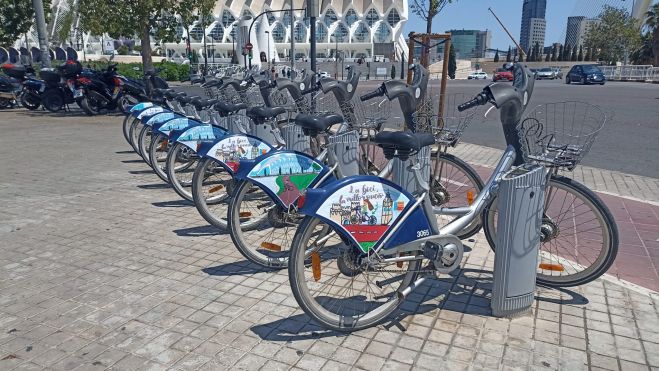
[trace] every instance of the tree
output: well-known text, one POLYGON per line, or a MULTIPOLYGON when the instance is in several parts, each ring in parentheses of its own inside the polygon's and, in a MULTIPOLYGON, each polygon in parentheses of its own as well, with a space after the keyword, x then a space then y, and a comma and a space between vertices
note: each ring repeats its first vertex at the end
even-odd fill
POLYGON ((557 61, 557 58, 558 48, 556 44, 554 44, 552 49, 551 56, 551 61, 557 61))
POLYGON ((456 58, 454 49, 452 45, 450 46, 449 52, 448 71, 448 75, 451 79, 455 79, 455 75, 457 68, 456 58))
POLYGON ((210 9, 210 0, 195 1, 191 0, 79 0, 78 8, 82 28, 95 35, 101 35, 106 33, 115 38, 122 36, 129 37, 137 36, 141 41, 141 53, 144 71, 153 70, 151 42, 152 37, 156 40, 164 42, 171 42, 178 41, 176 30, 179 25, 176 15, 185 20, 191 19, 196 10, 198 15, 200 9, 210 9))
POLYGON ((633 63, 638 65, 653 64, 655 61, 655 56, 653 49, 653 35, 649 32, 648 32, 642 36, 642 44, 638 49, 631 53, 630 58, 633 63))
POLYGON ((584 60, 583 47, 584 46, 580 45, 579 50, 578 57, 578 61, 582 61, 584 60))
MULTIPOLYGON (((426 22, 426 33, 428 34, 432 33, 432 24, 434 17, 436 17, 446 5, 458 0, 412 0, 410 6, 411 11, 426 22)), ((430 52, 427 47, 422 47, 421 58, 422 64, 427 62, 430 52)))
MULTIPOLYGON (((645 14, 645 19, 643 25, 648 31, 648 34, 652 34, 651 41, 651 49, 653 53, 654 57, 653 65, 656 67, 659 67, 659 3, 655 3, 645 14)), ((643 45, 646 45, 647 40, 643 39, 643 45)))
POLYGON ((530 61, 541 61, 542 59, 542 54, 540 46, 538 42, 536 42, 533 47, 533 51, 534 57, 530 59, 532 60, 530 61))
POLYGON ((391 79, 395 79, 396 77, 396 70, 395 65, 392 64, 391 69, 391 74, 390 72, 391 78, 391 79))
POLYGON ((499 56, 499 51, 497 50, 494 57, 493 61, 495 62, 499 62, 500 57, 499 56))
POLYGON ((599 16, 599 23, 590 28, 586 36, 586 45, 596 49, 600 60, 610 64, 615 64, 616 62, 624 60, 627 54, 639 48, 641 44, 641 35, 639 31, 639 25, 636 20, 624 9, 617 8, 606 5, 599 16))
MULTIPOLYGON (((28 32, 34 21, 35 15, 31 0, 0 0, 0 45, 10 47, 23 34, 28 32)), ((44 9, 50 9, 50 0, 43 0, 44 9)), ((49 12, 46 10, 46 16, 49 17, 49 12)))
POLYGON ((564 61, 570 61, 571 56, 571 52, 572 46, 570 45, 566 45, 563 50, 563 54, 562 59, 564 61))
POLYGON ((557 57, 557 61, 563 61, 564 47, 565 46, 561 45, 560 46, 557 57))
POLYGON ((546 55, 545 60, 545 62, 549 62, 551 59, 551 54, 549 51, 546 55))
POLYGON ((511 49, 510 45, 507 53, 506 56, 506 62, 511 62, 512 60, 511 49))
POLYGON ((533 48, 531 48, 530 54, 527 60, 530 61, 535 61, 536 56, 535 52, 536 50, 534 46, 533 48))
POLYGON ((584 61, 591 61, 592 59, 592 48, 587 48, 587 51, 585 56, 584 61))
POLYGON ((570 60, 573 61, 577 61, 578 59, 578 52, 576 46, 576 45, 572 47, 571 52, 570 60))

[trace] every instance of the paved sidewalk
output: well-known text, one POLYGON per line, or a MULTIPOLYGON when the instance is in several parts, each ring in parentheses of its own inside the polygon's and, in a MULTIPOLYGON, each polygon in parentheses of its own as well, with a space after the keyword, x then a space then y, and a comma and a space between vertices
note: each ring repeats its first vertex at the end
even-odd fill
POLYGON ((489 308, 493 256, 481 233, 470 242, 463 269, 455 276, 443 276, 422 286, 409 297, 396 318, 382 326, 348 335, 323 331, 312 323, 298 308, 290 293, 286 271, 266 272, 244 260, 227 237, 208 227, 201 217, 148 170, 122 139, 118 117, 94 118, 2 113, 0 148, 0 223, 0 369, 111 370, 147 369, 206 370, 238 369, 255 370, 441 369, 508 370, 642 370, 659 369, 659 295, 628 288, 604 279, 568 291, 540 289, 531 313, 514 319, 492 318, 489 308))

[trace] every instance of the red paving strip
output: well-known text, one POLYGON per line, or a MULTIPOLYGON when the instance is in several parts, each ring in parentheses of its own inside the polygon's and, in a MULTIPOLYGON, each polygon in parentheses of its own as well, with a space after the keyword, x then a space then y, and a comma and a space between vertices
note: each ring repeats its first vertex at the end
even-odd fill
MULTIPOLYGON (((659 206, 602 193, 596 192, 610 210, 617 223, 619 235, 619 248, 616 260, 607 273, 614 276, 654 291, 659 292, 659 206)), ((493 169, 472 164, 484 181, 488 179, 493 169)))

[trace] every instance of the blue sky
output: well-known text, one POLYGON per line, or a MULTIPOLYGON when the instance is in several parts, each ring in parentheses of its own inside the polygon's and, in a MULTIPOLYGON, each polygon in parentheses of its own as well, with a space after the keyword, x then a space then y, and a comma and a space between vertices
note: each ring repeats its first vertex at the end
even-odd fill
MULTIPOLYGON (((433 20, 433 32, 443 32, 450 29, 477 29, 481 30, 488 29, 492 31, 492 48, 506 49, 513 44, 488 10, 490 6, 516 39, 519 39, 521 22, 522 0, 455 0, 446 6, 443 11, 433 20)), ((631 11, 632 0, 547 0, 546 20, 547 24, 545 45, 549 45, 554 42, 564 42, 567 17, 574 15, 596 16, 601 8, 605 4, 621 6, 626 6, 631 11)), ((412 31, 419 32, 424 32, 426 27, 424 21, 410 12, 410 16, 405 28, 405 35, 412 31)))

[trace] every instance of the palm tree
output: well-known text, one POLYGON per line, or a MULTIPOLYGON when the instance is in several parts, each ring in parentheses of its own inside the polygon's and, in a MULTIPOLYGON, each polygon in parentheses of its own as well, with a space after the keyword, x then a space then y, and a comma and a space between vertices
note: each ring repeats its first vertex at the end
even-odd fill
POLYGON ((659 68, 659 3, 655 3, 645 14, 645 18, 644 25, 652 34, 653 41, 652 42, 652 48, 654 56, 654 66, 659 68))

